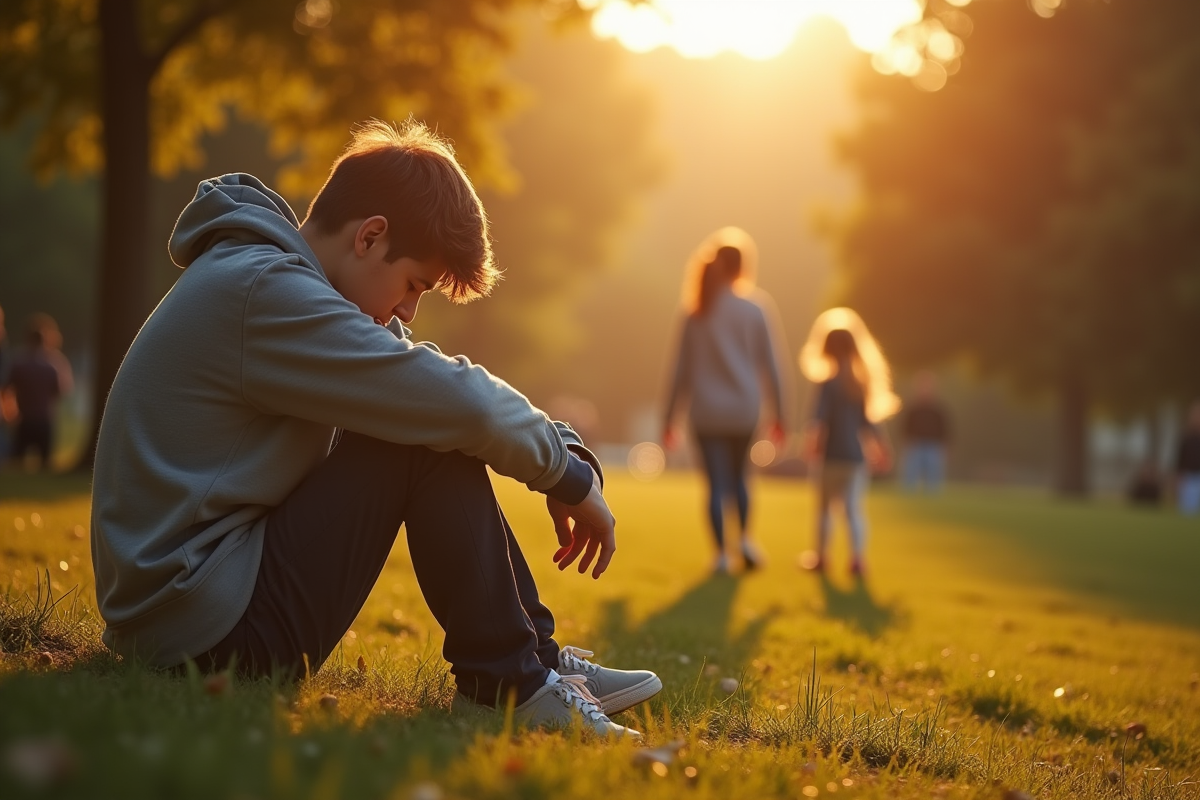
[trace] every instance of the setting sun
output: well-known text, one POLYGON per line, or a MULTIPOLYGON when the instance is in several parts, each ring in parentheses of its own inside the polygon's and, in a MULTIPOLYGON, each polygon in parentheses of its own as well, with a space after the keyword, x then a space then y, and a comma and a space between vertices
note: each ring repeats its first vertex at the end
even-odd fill
POLYGON ((687 57, 704 58, 731 51, 752 59, 767 59, 779 55, 791 44, 801 26, 814 17, 825 16, 840 22, 854 46, 868 52, 878 52, 888 46, 896 32, 922 19, 922 4, 917 0, 655 0, 643 3, 632 3, 627 0, 585 0, 584 4, 594 8, 593 30, 600 38, 614 38, 632 51, 645 52, 667 45, 687 57))

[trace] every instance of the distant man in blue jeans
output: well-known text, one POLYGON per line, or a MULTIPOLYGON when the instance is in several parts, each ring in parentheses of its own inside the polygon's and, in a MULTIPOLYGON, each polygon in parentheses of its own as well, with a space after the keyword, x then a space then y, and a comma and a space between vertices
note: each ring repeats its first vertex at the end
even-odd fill
POLYGON ((903 487, 909 491, 917 491, 923 487, 927 492, 934 493, 940 491, 944 482, 946 451, 951 435, 949 414, 945 404, 939 399, 936 376, 932 372, 924 371, 917 374, 914 380, 914 398, 907 405, 902 421, 902 431, 905 447, 903 462, 903 487))
POLYGON ((422 593, 446 635, 443 651, 462 695, 489 706, 515 695, 517 720, 534 727, 582 724, 602 734, 637 735, 607 717, 654 696, 662 687, 654 673, 612 670, 587 661, 591 652, 555 643, 553 617, 539 596, 527 563, 492 491, 487 466, 545 494, 559 545, 554 561, 601 576, 615 552, 614 520, 603 497, 600 465, 569 426, 553 422, 512 387, 470 362, 408 338, 420 297, 437 288, 459 303, 488 293, 496 278, 484 208, 448 145, 421 126, 362 126, 300 223, 282 198, 251 175, 235 174, 204 181, 176 224, 169 251, 184 272, 139 332, 117 374, 100 427, 93 486, 93 558, 104 642, 116 652, 168 668, 193 660, 205 671, 233 664, 250 676, 318 670, 357 616, 385 564, 402 523, 422 593))

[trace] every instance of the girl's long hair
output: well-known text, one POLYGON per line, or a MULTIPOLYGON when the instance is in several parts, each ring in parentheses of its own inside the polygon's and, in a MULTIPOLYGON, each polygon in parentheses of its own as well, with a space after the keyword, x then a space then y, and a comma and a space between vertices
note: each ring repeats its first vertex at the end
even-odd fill
POLYGON ((757 264, 757 248, 752 238, 742 229, 730 226, 722 228, 710 235, 696 248, 688 259, 682 295, 682 302, 685 309, 690 315, 704 315, 709 311, 721 287, 731 284, 735 294, 748 295, 754 287, 757 264))
POLYGON ((861 391, 864 401, 867 418, 872 422, 880 422, 895 414, 902 406, 899 397, 893 392, 890 368, 879 346, 857 313, 848 308, 840 307, 826 310, 815 320, 799 357, 800 369, 806 378, 815 383, 822 383, 837 374, 839 360, 849 361, 851 368, 850 376, 861 391))

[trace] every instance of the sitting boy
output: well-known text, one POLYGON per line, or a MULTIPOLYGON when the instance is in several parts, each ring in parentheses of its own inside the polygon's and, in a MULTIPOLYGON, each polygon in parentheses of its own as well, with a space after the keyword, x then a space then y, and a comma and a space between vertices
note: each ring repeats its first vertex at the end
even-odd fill
POLYGON ((238 173, 202 182, 169 240, 172 258, 185 271, 143 326, 120 367, 100 427, 94 475, 92 533, 97 597, 109 648, 166 667, 193 660, 205 671, 234 664, 243 675, 299 674, 319 668, 344 635, 374 586, 403 522, 419 586, 445 635, 444 649, 460 694, 490 706, 515 694, 518 720, 529 725, 569 725, 576 719, 602 734, 627 732, 606 716, 642 702, 662 689, 654 673, 611 670, 586 661, 587 651, 557 646, 551 612, 542 604, 528 566, 493 493, 486 466, 544 493, 560 546, 554 557, 561 570, 576 561, 598 579, 615 553, 614 520, 601 493, 601 467, 570 427, 552 421, 516 390, 463 357, 451 358, 408 336, 421 294, 437 288, 459 303, 487 294, 496 279, 484 209, 448 145, 419 124, 396 129, 379 122, 362 125, 312 204, 302 226, 284 200, 252 176, 238 173))

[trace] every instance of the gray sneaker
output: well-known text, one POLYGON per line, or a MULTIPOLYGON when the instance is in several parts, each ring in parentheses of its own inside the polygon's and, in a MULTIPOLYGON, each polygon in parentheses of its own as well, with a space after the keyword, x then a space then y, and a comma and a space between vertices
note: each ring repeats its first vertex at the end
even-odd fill
POLYGON ((602 736, 641 738, 641 732, 614 723, 606 716, 596 698, 592 696, 581 677, 561 675, 552 670, 546 684, 530 698, 515 708, 514 719, 520 725, 526 727, 567 728, 578 723, 602 736))
POLYGON ((598 701, 605 714, 612 715, 633 707, 655 696, 662 688, 661 680, 652 672, 643 670, 627 671, 608 668, 593 663, 587 659, 594 656, 594 652, 571 646, 563 646, 559 655, 559 674, 566 676, 578 676, 584 678, 587 689, 598 701))

